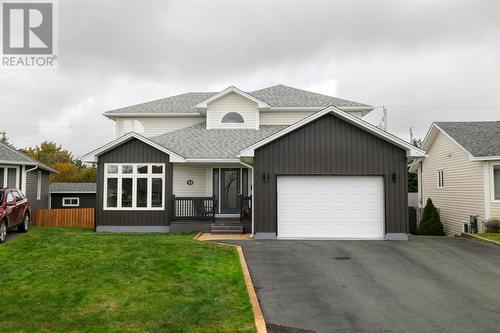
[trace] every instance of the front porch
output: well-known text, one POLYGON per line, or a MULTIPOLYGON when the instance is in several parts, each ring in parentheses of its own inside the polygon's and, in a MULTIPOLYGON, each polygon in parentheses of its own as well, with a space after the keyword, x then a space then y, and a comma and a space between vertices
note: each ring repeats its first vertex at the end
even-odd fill
POLYGON ((189 232, 198 231, 214 233, 237 234, 247 233, 251 232, 252 208, 252 196, 237 195, 236 208, 239 214, 217 214, 219 202, 215 196, 209 197, 180 197, 173 195, 171 202, 171 223, 170 228, 171 232, 189 232))

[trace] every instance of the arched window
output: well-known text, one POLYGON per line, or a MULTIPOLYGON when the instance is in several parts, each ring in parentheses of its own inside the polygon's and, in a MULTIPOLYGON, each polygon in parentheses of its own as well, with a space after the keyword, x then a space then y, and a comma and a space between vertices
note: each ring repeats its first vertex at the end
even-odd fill
POLYGON ((234 112, 230 112, 226 114, 222 117, 221 123, 244 123, 244 118, 238 113, 234 112))

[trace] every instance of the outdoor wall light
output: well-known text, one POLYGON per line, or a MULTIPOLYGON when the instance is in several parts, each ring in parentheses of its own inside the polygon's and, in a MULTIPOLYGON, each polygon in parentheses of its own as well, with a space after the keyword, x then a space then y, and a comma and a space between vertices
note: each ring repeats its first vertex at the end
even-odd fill
POLYGON ((393 172, 392 174, 392 178, 393 182, 397 183, 399 180, 399 173, 397 172, 393 172))
POLYGON ((269 176, 270 178, 269 172, 264 172, 263 175, 263 180, 266 184, 269 180, 269 176))

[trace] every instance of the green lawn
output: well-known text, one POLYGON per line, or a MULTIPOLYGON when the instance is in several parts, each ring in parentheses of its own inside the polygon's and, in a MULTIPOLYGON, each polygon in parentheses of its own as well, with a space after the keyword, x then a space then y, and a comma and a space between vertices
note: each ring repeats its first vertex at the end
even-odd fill
POLYGON ((53 228, 35 228, 27 234, 0 246, 0 332, 255 332, 253 316, 242 274, 236 248, 191 240, 194 235, 138 234, 114 234, 96 233, 75 229, 53 228))
POLYGON ((476 235, 481 237, 489 239, 495 241, 500 242, 500 233, 477 233, 476 235))

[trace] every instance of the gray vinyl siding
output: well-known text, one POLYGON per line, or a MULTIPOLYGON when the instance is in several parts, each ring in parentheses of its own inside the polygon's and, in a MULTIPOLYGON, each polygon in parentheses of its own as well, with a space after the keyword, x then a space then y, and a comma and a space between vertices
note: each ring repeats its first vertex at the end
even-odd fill
POLYGON ((256 150, 254 165, 255 178, 254 182, 255 204, 255 232, 270 233, 277 233, 277 175, 379 175, 384 177, 385 209, 385 233, 408 233, 407 186, 407 160, 405 150, 383 140, 333 115, 328 114, 256 150), (269 172, 270 178, 266 184, 263 180, 264 172, 269 172), (398 182, 393 181, 393 172, 400 174, 398 182))
POLYGON ((162 152, 136 139, 133 139, 99 156, 97 171, 98 175, 97 180, 97 187, 96 226, 162 226, 169 225, 170 221, 170 205, 172 193, 172 165, 169 160, 169 155, 162 152), (165 180, 164 184, 165 198, 165 210, 161 211, 133 210, 103 210, 103 201, 104 167, 105 163, 165 163, 165 180))
POLYGON ((64 209, 71 208, 96 208, 96 193, 51 193, 51 208, 53 209, 66 208, 64 209), (79 198, 79 207, 66 207, 62 205, 63 198, 79 198))
POLYGON ((32 210, 39 208, 49 208, 49 172, 41 170, 41 195, 40 200, 37 200, 37 195, 38 173, 39 169, 35 169, 35 170, 28 172, 26 178, 26 195, 30 203, 30 206, 32 210))

